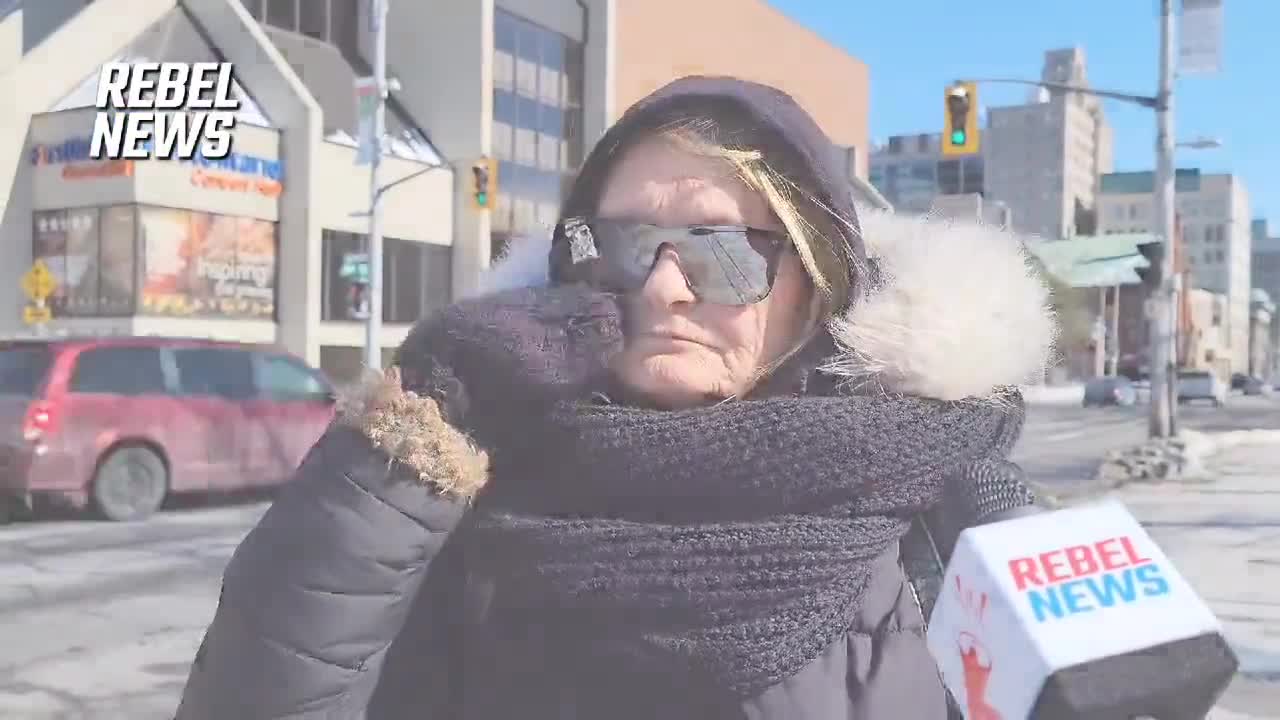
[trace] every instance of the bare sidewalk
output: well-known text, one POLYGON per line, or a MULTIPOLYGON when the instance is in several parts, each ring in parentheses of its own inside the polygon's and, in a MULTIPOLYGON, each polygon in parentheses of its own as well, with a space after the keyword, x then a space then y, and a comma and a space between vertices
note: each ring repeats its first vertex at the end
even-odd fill
POLYGON ((1227 449, 1209 459, 1211 481, 1128 485, 1114 492, 1139 519, 1222 620, 1229 640, 1241 659, 1241 670, 1210 720, 1280 719, 1280 445, 1264 444, 1227 449))

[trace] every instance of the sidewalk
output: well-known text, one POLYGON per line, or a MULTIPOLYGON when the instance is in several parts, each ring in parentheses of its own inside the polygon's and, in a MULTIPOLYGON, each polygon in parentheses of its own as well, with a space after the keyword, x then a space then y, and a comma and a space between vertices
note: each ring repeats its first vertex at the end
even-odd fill
POLYGON ((1214 479, 1203 483, 1128 484, 1113 493, 1135 514, 1224 623, 1226 634, 1241 660, 1240 672, 1209 720, 1274 720, 1280 717, 1280 447, 1270 444, 1228 448, 1209 459, 1208 466, 1214 479))

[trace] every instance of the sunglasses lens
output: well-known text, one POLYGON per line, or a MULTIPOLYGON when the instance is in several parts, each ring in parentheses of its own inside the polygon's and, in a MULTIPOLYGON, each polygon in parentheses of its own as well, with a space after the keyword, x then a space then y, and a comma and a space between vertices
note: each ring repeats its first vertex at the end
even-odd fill
POLYGON ((630 292, 642 288, 654 266, 659 250, 664 246, 670 247, 678 257, 680 267, 695 294, 701 301, 729 305, 746 305, 761 301, 769 295, 778 256, 783 244, 779 235, 751 228, 731 226, 714 226, 683 228, 666 228, 648 225, 597 221, 592 227, 602 266, 597 276, 601 284, 617 291, 630 292))

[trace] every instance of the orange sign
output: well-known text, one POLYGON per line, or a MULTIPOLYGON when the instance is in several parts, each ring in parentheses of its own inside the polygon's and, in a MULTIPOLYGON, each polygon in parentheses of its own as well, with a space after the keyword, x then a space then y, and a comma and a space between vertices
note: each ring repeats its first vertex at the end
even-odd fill
POLYGON ((125 176, 132 177, 134 173, 134 161, 130 160, 112 160, 114 161, 73 164, 65 165, 61 172, 61 176, 66 180, 125 176))
POLYGON ((200 188, 241 192, 254 192, 272 198, 279 196, 283 188, 279 181, 265 178, 236 174, 214 172, 203 169, 196 169, 191 176, 191 183, 200 188))

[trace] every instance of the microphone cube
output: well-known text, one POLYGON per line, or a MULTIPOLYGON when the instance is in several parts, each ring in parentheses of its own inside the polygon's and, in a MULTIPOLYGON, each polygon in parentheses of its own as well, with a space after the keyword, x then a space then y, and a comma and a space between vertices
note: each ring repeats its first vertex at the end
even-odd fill
POLYGON ((1132 515, 1117 500, 971 527, 959 535, 928 629, 928 643, 945 681, 969 720, 1081 720, 1129 720, 1135 717, 1204 718, 1229 682, 1239 663, 1222 635, 1220 622, 1132 515))

